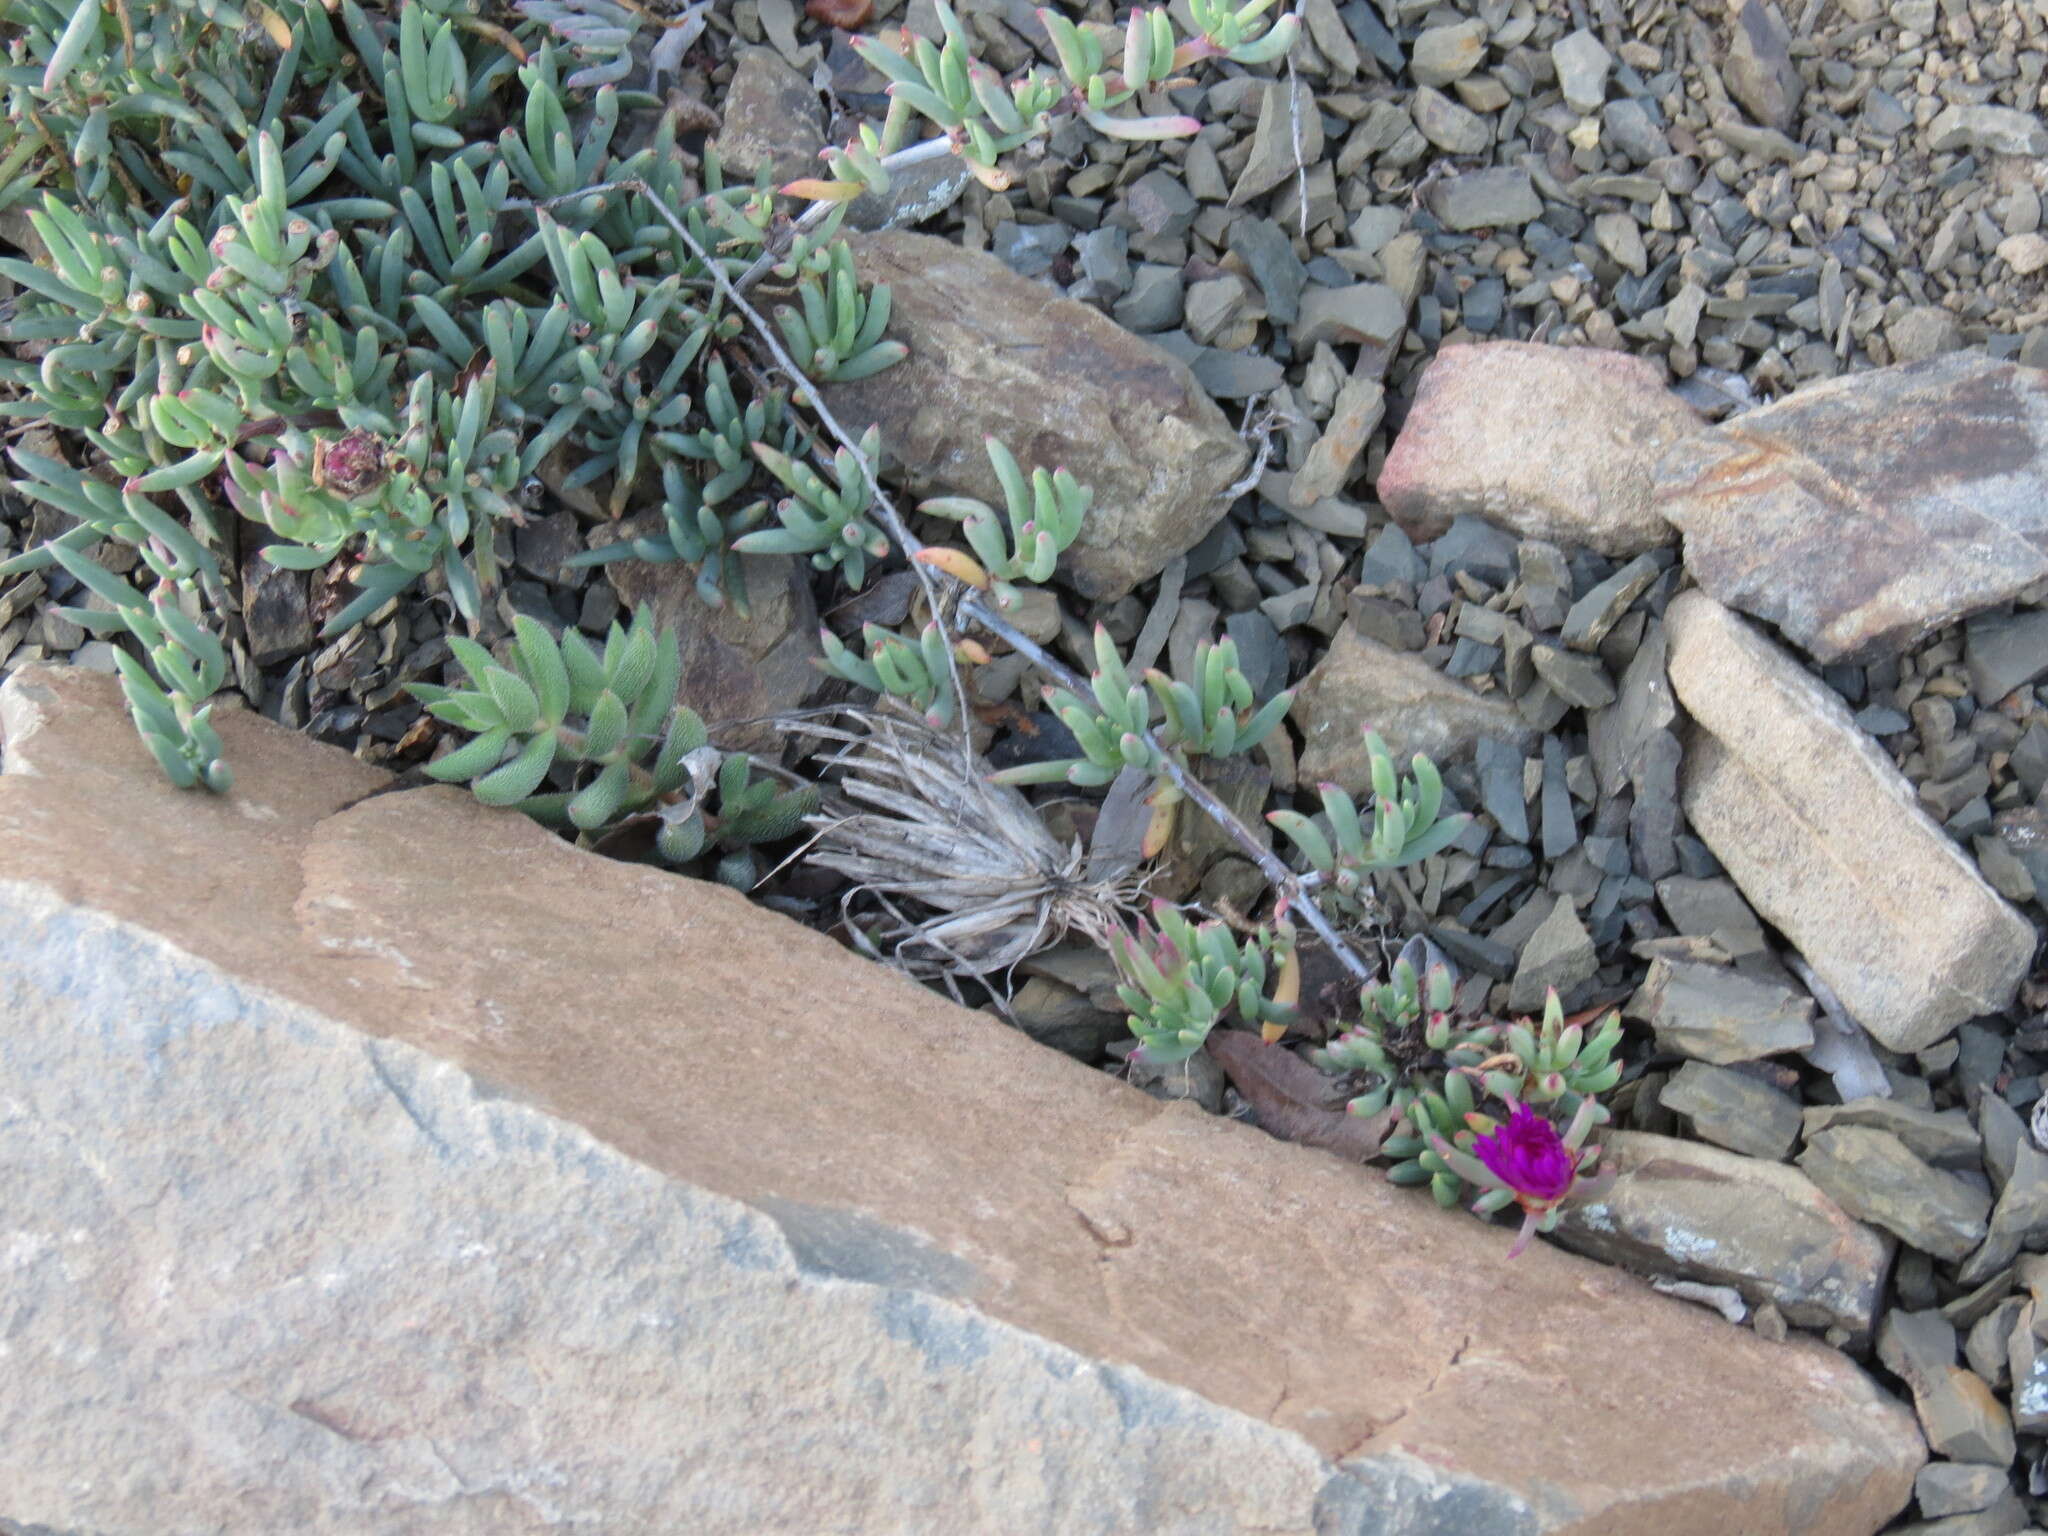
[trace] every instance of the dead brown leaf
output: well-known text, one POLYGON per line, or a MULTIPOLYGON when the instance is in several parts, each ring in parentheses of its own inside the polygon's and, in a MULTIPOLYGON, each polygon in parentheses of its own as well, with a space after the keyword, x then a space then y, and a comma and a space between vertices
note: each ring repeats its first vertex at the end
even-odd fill
POLYGON ((1375 1116, 1358 1116, 1331 1105, 1334 1081, 1287 1048, 1267 1043, 1249 1031, 1222 1028, 1209 1035, 1207 1049, 1255 1111, 1260 1125, 1276 1137, 1328 1150, 1359 1163, 1376 1156, 1397 1115, 1391 1109, 1375 1116))

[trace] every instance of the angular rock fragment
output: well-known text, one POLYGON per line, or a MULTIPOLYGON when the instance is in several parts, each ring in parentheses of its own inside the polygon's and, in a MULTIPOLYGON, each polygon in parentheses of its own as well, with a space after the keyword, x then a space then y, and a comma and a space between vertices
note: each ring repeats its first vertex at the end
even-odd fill
POLYGON ((823 174, 818 156, 824 145, 823 115, 817 91, 770 47, 741 48, 734 74, 723 99, 721 128, 716 143, 723 165, 741 180, 749 180, 763 167, 769 168, 777 184, 801 177, 823 174))
POLYGON ((1759 124, 1781 131, 1791 130, 1803 90, 1802 79, 1790 55, 1791 31, 1771 0, 1734 0, 1729 9, 1730 42, 1722 74, 1729 92, 1759 124))
POLYGON ((1019 1028, 1040 1043, 1084 1061, 1097 1061, 1108 1046, 1127 1037, 1128 1029, 1124 1013, 1097 1008, 1087 995, 1044 977, 1033 976, 1017 989, 1011 999, 1011 1012, 1019 1028))
POLYGON ((1591 349, 1564 349, 1516 341, 1447 347, 1428 364, 1406 422, 1388 455, 1376 487, 1390 514, 1418 540, 1437 537, 1461 514, 1477 514, 1519 533, 1614 556, 1633 556, 1670 541, 1672 532, 1652 504, 1653 470, 1665 451, 1703 426, 1698 414, 1668 391, 1652 367, 1635 357, 1591 349))
POLYGON ((1231 193, 1231 206, 1236 206, 1269 191, 1305 166, 1314 167, 1322 157, 1324 142, 1323 120, 1308 82, 1271 81, 1264 88, 1251 152, 1231 193))
POLYGON ((1504 741, 1485 739, 1477 743, 1476 757, 1483 807, 1494 819, 1501 835, 1512 842, 1526 844, 1531 836, 1524 780, 1524 755, 1518 748, 1504 741))
POLYGON ((1617 695, 1613 682, 1597 657, 1544 644, 1537 644, 1531 648, 1530 657, 1536 673, 1557 695, 1571 705, 1587 709, 1599 709, 1613 703, 1617 695))
POLYGON ((2035 1249, 2048 1239, 2048 1157, 2028 1140, 2022 1140, 2014 1148, 2014 1163, 2002 1182, 1983 1245, 1964 1263, 1957 1278, 1966 1286, 1985 1282, 2012 1262, 2023 1248, 2035 1249))
POLYGON ((1986 1193, 1956 1176, 1930 1167, 1891 1134, 1863 1127, 1838 1127, 1811 1133, 1796 1161, 1834 1200, 1856 1217, 1891 1232, 1913 1247, 1940 1259, 1960 1261, 1985 1238, 1991 1201, 1986 1193))
POLYGON ((1725 878, 1702 879, 1686 876, 1673 876, 1656 882, 1657 898, 1679 934, 1710 937, 1732 959, 1765 952, 1767 946, 1761 926, 1733 883, 1725 878))
POLYGON ((1956 1363, 1957 1342, 1954 1327, 1938 1312, 1895 1310, 1888 1314, 1878 1336, 1879 1360, 1907 1383, 1931 1450, 1961 1461, 2009 1464, 2016 1452, 2011 1419, 1983 1380, 1956 1363))
POLYGON ((1965 149, 2038 158, 2048 155, 2048 128, 2035 115, 2013 108, 1989 104, 1957 104, 1948 105, 1926 127, 1927 142, 1937 153, 1965 149))
POLYGON ((1490 147, 1492 135, 1489 120, 1463 106, 1440 91, 1423 85, 1414 91, 1409 100, 1411 114, 1416 130, 1431 144, 1451 155, 1472 156, 1483 154, 1490 147))
POLYGON ((1384 390, 1376 380, 1351 378, 1342 387, 1322 435, 1310 449, 1301 468, 1292 479, 1288 500, 1291 507, 1305 509, 1343 489, 1361 452, 1386 412, 1384 390))
POLYGON ((1896 1137, 1916 1156, 1933 1166, 1954 1169, 1974 1168, 1980 1162, 1983 1140, 1963 1109, 1937 1111, 1908 1104, 1896 1098, 1865 1097, 1841 1104, 1809 1106, 1804 1112, 1804 1129, 1809 1136, 1832 1128, 1851 1126, 1880 1130, 1896 1137))
POLYGON ((1795 1098, 1746 1073, 1695 1060, 1684 1063, 1659 1092, 1659 1104, 1689 1118, 1696 1134, 1705 1140, 1751 1157, 1773 1160, 1787 1158, 1802 1129, 1800 1107, 1795 1098))
POLYGON ((1984 1510, 1890 1527, 1893 1536, 2019 1536, 2038 1529, 2020 1495, 2009 1487, 2001 1497, 1984 1510))
POLYGON ((1646 980, 1626 1008, 1629 1016, 1647 1020, 1656 1032, 1659 1047, 1720 1066, 1808 1048, 1814 1042, 1812 1000, 1786 987, 1721 966, 1660 958, 1653 961, 1646 980))
POLYGON ((1915 1481, 1915 1501, 1923 1517, 1932 1518, 1987 1509, 2011 1490, 2010 1476, 2005 1467, 1945 1461, 1931 1463, 1922 1469, 1915 1481))
POLYGON ((1681 783, 1685 814, 1761 918, 1784 932, 1856 1021, 1894 1051, 1922 1050, 1970 1018, 2004 1010, 2026 971, 2036 945, 2033 926, 1996 894, 1949 837, 1916 804, 1913 788, 1853 720, 1841 700, 1749 625, 1701 592, 1687 592, 1667 608, 1670 681, 1694 723, 1681 783))
POLYGON ((1966 627, 1965 660, 1976 699, 1986 704, 1994 704, 2016 689, 2048 673, 2048 609, 2033 609, 2011 614, 1987 615, 1971 620, 1966 627))
POLYGON ((1605 97, 1607 77, 1614 63, 1613 57, 1592 32, 1582 27, 1553 44, 1551 48, 1552 60, 1567 104, 1575 111, 1586 114, 1598 111, 1605 97))
POLYGON ((848 205, 845 223, 848 229, 873 232, 901 228, 913 228, 951 209, 973 178, 967 163, 959 156, 943 155, 890 171, 888 191, 867 190, 848 205))
POLYGON ((1435 87, 1446 86, 1469 74, 1484 59, 1487 34, 1486 24, 1477 20, 1426 28, 1416 38, 1409 57, 1409 73, 1417 84, 1435 87))
POLYGON ((1599 964, 1596 948, 1569 900, 1559 900, 1523 947, 1510 992, 1509 1008, 1516 1013, 1533 1014, 1543 1008, 1548 991, 1554 988, 1563 997, 1594 976, 1599 964))
POLYGON ((2009 1348, 2013 1332, 2028 1301, 2022 1296, 2004 1296, 1970 1326, 1965 1342, 1965 1358, 1973 1370, 1995 1388, 2001 1388, 2010 1383, 2009 1348))
POLYGON ((1542 205, 1527 171, 1518 167, 1493 167, 1446 176, 1427 192, 1428 207, 1445 226, 1456 231, 1502 228, 1518 228, 1542 216, 1542 205))
POLYGON ((1922 362, 1945 354, 1959 352, 1965 344, 1961 327, 1955 315, 1940 305, 1919 303, 1887 316, 1883 335, 1895 364, 1904 365, 1922 362))
POLYGON ((1714 599, 1776 625, 1786 637, 1822 663, 1890 654, 1942 625, 2010 598, 2048 573, 2048 372, 1963 352, 1904 366, 1860 372, 1818 383, 1677 444, 1657 465, 1655 506, 1684 533, 1686 566, 1714 599))
MULTIPOLYGON (((818 684, 818 620, 808 566, 794 557, 749 555, 741 557, 750 603, 744 616, 730 603, 714 608, 704 602, 691 569, 682 563, 650 564, 633 559, 608 564, 607 577, 626 608, 651 607, 658 626, 677 632, 683 668, 680 693, 716 731, 723 722, 734 728, 719 732, 720 742, 752 750, 766 749, 781 739, 759 720, 799 706, 818 684)), ((630 534, 638 525, 631 520, 599 527, 593 546, 630 534)))
POLYGON ((1509 701, 1493 695, 1484 695, 1445 675, 1415 654, 1397 651, 1362 635, 1348 622, 1333 637, 1328 651, 1299 687, 1291 712, 1304 738, 1299 770, 1305 782, 1335 781, 1355 794, 1370 792, 1370 768, 1364 739, 1367 729, 1379 732, 1399 764, 1421 751, 1442 766, 1470 754, 1480 739, 1495 738, 1526 747, 1535 736, 1509 701))
POLYGON ((254 552, 243 562, 241 598, 245 631, 252 660, 259 666, 273 666, 312 647, 315 636, 307 594, 307 576, 273 564, 254 552))
POLYGON ((1062 575, 1086 597, 1114 600, 1198 542, 1227 511, 1224 493, 1246 466, 1247 449, 1184 364, 1085 305, 1054 298, 985 252, 966 251, 938 237, 894 232, 851 238, 862 282, 887 282, 893 291, 889 335, 910 345, 908 359, 866 380, 826 387, 825 400, 852 432, 876 423, 916 494, 963 494, 1001 505, 1002 490, 983 449, 985 435, 999 436, 1024 466, 1065 467, 1096 494, 1079 540, 1061 560, 1062 575))
POLYGON ((1668 640, 1663 622, 1653 620, 1645 631, 1644 639, 1622 675, 1615 704, 1588 717, 1589 743, 1602 795, 1615 796, 1626 786, 1651 741, 1675 722, 1676 711, 1667 674, 1668 640))
POLYGON ((1580 651, 1596 651, 1635 601, 1656 581, 1664 567, 1654 554, 1644 554, 1631 561, 1573 603, 1564 620, 1562 638, 1567 646, 1580 651))
POLYGON ((2035 1435, 2048 1434, 2048 1354, 2039 1335, 2040 1301, 2029 1298, 2020 1308, 2008 1340, 2008 1370, 2011 1386, 2011 1403, 2015 1426, 2020 1432, 2035 1435))
POLYGON ((1298 320, 1293 332, 1293 343, 1298 350, 1312 350, 1319 342, 1390 349, 1398 346, 1406 327, 1407 305, 1398 292, 1385 283, 1363 282, 1340 288, 1312 286, 1302 296, 1298 320))
POLYGON ((1568 1202, 1556 1238, 1562 1245, 1630 1268, 1735 1287, 1754 1305, 1774 1304, 1788 1322, 1807 1328, 1839 1327, 1856 1339, 1869 1337, 1895 1247, 1892 1238, 1854 1220, 1800 1170, 1679 1139, 1639 1132, 1611 1132, 1603 1142, 1603 1161, 1619 1170, 1615 1182, 1597 1195, 1568 1202))

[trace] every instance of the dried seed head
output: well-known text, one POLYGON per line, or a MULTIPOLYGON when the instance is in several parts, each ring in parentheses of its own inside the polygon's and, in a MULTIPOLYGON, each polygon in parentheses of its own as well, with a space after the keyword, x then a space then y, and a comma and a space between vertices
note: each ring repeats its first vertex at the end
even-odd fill
POLYGON ((364 429, 355 429, 334 440, 321 442, 317 448, 313 476, 315 483, 351 500, 363 496, 376 489, 386 478, 383 442, 374 434, 364 429))

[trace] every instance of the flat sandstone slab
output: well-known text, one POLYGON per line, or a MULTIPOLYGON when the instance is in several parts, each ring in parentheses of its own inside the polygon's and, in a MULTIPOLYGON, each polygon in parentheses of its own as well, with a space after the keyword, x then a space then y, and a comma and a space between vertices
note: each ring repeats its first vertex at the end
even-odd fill
POLYGON ((1703 589, 1721 603, 1772 623, 1792 642, 1822 663, 1895 653, 1936 628, 2010 598, 2048 574, 2048 372, 1961 352, 1821 382, 1678 443, 1657 466, 1656 508, 1684 533, 1685 563, 1703 589))
POLYGON ((1989 886, 1959 847, 1918 807, 1912 787, 1832 692, 1746 621, 1695 589, 1675 598, 1667 612, 1670 684, 1695 725, 1684 759, 1680 793, 1686 815, 1758 913, 1784 933, 1856 1020, 1885 1045, 1900 1052, 1923 1049, 1971 1018, 2008 1006, 2035 953, 2034 927, 1989 886))
POLYGON ((219 721, 238 780, 222 800, 172 791, 134 738, 111 677, 29 668, 0 693, 0 1187, 9 1191, 0 1518, 60 1530, 348 1533, 1065 1531, 1869 1533, 1903 1505, 1924 1452, 1910 1417, 1846 1359, 1807 1341, 1778 1346, 1544 1244, 1506 1265, 1510 1237, 1330 1156, 1150 1098, 873 966, 720 888, 594 857, 449 788, 361 797, 384 780, 341 753, 232 710, 219 721))

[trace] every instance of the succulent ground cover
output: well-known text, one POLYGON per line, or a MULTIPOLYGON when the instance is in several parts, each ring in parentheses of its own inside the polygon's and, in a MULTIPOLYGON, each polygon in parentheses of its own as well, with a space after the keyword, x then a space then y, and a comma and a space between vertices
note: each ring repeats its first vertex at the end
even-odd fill
MULTIPOLYGON (((848 202, 890 190, 891 168, 916 161, 921 128, 992 190, 1014 183, 1003 157, 1046 141, 1056 112, 1117 140, 1188 136, 1197 120, 1121 110, 1208 58, 1251 68, 1284 60, 1301 23, 1204 1, 1185 37, 1163 9, 1135 11, 1119 35, 1044 13, 1058 66, 1004 76, 980 60, 959 17, 939 6, 940 45, 909 32, 856 45, 890 80, 887 117, 824 159, 829 177, 726 185, 716 147, 690 155, 671 106, 612 147, 626 111, 660 106, 632 85, 631 26, 593 26, 590 11, 539 5, 514 29, 463 5, 366 10, 346 0, 338 10, 156 12, 144 37, 91 6, 36 14, 17 49, 15 199, 48 260, 4 268, 22 288, 8 338, 41 354, 11 362, 9 414, 75 440, 51 454, 15 447, 16 492, 73 520, 0 571, 63 570, 100 602, 58 616, 137 646, 112 652, 142 739, 179 786, 230 793, 233 776, 208 717, 228 664, 214 627, 229 609, 222 562, 248 522, 269 531, 255 558, 279 570, 344 573, 351 590, 320 631, 342 637, 416 590, 449 613, 447 681, 405 685, 448 736, 423 771, 603 847, 640 828, 655 857, 751 889, 764 873, 756 849, 804 830, 859 881, 847 895, 848 928, 871 951, 916 949, 1005 1005, 999 968, 1080 929, 1112 950, 1145 1062, 1186 1061, 1225 1020, 1286 1034, 1302 969, 1292 919, 1362 984, 1371 976, 1352 944, 1381 925, 1367 877, 1437 852, 1465 823, 1438 820, 1442 785, 1423 756, 1405 794, 1375 741, 1376 819, 1368 849, 1352 798, 1332 787, 1323 812, 1334 842, 1296 811, 1277 812, 1355 933, 1340 933, 1303 880, 1267 856, 1282 898, 1270 922, 1191 926, 1167 901, 1134 939, 1122 916, 1189 801, 1257 854, 1253 833, 1204 784, 1206 765, 1254 750, 1279 726, 1293 695, 1256 699, 1230 637, 1199 643, 1184 676, 1132 675, 1100 626, 1086 683, 1040 651, 1009 620, 1079 534, 1094 495, 1062 466, 1025 468, 993 437, 984 447, 1006 506, 956 496, 924 500, 921 516, 956 523, 968 550, 917 541, 879 480, 881 436, 844 430, 816 392, 883 373, 908 353, 888 332, 890 290, 861 282, 838 228, 848 202), (827 813, 799 764, 757 781, 748 753, 720 750, 687 700, 679 639, 644 607, 596 644, 515 613, 502 660, 478 640, 499 587, 498 527, 520 525, 554 455, 560 493, 602 484, 609 518, 652 505, 662 529, 590 553, 687 566, 705 604, 746 609, 745 556, 798 557, 856 592, 892 553, 912 560, 925 617, 908 635, 864 625, 861 654, 833 637, 827 669, 922 719, 925 738, 873 730, 869 712, 847 711, 871 753, 946 761, 964 791, 988 773, 965 726, 963 670, 1003 642, 1037 661, 1075 752, 1005 768, 993 782, 1109 789, 1144 807, 1142 832, 1091 903, 1018 903, 1032 875, 945 903, 907 852, 952 829, 913 793, 867 785, 864 815, 827 813), (931 912, 880 942, 855 909, 861 897, 931 912), (85 552, 106 539, 133 547, 149 597, 85 552), (771 325, 744 292, 755 278, 781 283, 771 325), (278 53, 265 78, 245 61, 260 35, 278 53)), ((1456 1147, 1493 1130, 1485 1098, 1522 1110, 1568 1093, 1575 1149, 1617 1072, 1563 1087, 1555 1017, 1541 1051, 1525 1028, 1517 1073, 1406 1063, 1401 1103, 1441 1201, 1490 1181, 1481 1211, 1518 1199, 1552 1223, 1558 1195, 1505 1185, 1456 1147)), ((701 11, 674 18, 645 61, 653 77, 704 31, 701 11)), ((1394 1070, 1361 1057, 1344 1065, 1368 1079, 1394 1070)), ((1380 1114, 1390 1082, 1354 1106, 1380 1114)))
MULTIPOLYGON (((1725 441, 1707 428, 1804 382, 1976 345, 1988 367, 2039 360, 2039 27, 2023 7, 1746 9, 1727 29, 1651 7, 1565 19, 1528 6, 1191 7, 1184 13, 921 3, 805 18, 791 6, 180 6, 128 15, 39 1, 19 8, 0 183, 9 239, 13 557, 0 567, 0 665, 57 650, 120 671, 141 733, 174 779, 233 792, 205 707, 220 689, 376 759, 526 810, 594 847, 725 879, 1144 1084, 1391 1167, 1394 1176, 1670 1277, 1769 1331, 1790 1321, 1867 1350, 1893 1258, 1882 1245, 1864 1312, 1806 1309, 1780 1229, 1754 1273, 1730 1274, 1568 1220, 1599 1122, 1777 1166, 1803 1137, 1812 1187, 1903 1251, 1879 1352, 1955 1464, 2037 1458, 1943 1376, 1960 1349, 1988 1385, 2018 1393, 2022 1272, 2048 1176, 2012 1129, 2039 1098, 2033 984, 1922 1040, 1884 1035, 1813 928, 1740 863, 1727 810, 1679 803, 1682 743, 1665 680, 1715 674, 1665 616, 1689 580, 1784 627, 1841 547, 1746 546, 1664 450, 1725 441), (1144 333, 1237 414, 1233 466, 1130 586, 1088 542, 1126 502, 1038 448, 1028 410, 945 423, 971 466, 924 486, 916 412, 888 398, 936 327, 910 247, 849 232, 915 222, 976 252, 997 330, 1023 279, 1144 333), (1922 131, 1895 162, 1871 157, 1896 107, 1922 131), (1445 350, 1490 336, 1578 343, 1576 349, 1445 350)), ((2047 646, 2033 571, 1811 656, 1982 884, 2034 903, 2047 646)), ((1967 385, 2001 421, 2034 398, 2011 371, 1838 393, 1843 422, 1888 412, 1899 433, 1967 385)), ((1826 442, 1796 414, 1781 434, 1788 463, 1826 442)))

